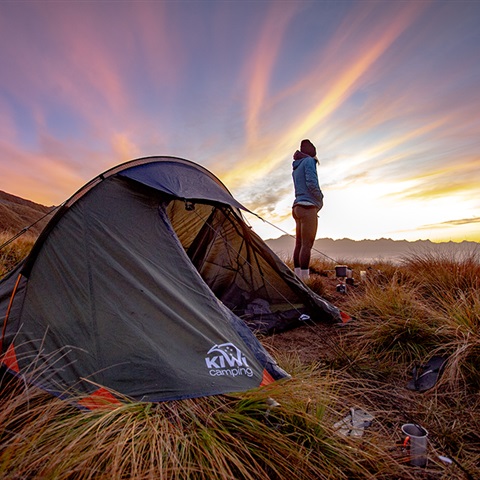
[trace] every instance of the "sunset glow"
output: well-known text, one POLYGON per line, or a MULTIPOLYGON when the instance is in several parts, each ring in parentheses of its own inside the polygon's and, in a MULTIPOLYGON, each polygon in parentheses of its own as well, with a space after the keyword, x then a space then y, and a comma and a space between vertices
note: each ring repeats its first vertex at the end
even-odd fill
POLYGON ((0 190, 46 205, 60 204, 94 176, 126 160, 152 155, 172 155, 198 162, 220 178, 239 201, 267 222, 249 214, 248 220, 262 237, 270 238, 293 232, 291 160, 302 138, 310 138, 318 148, 320 182, 325 195, 325 208, 320 212, 318 237, 365 239, 385 238, 442 241, 480 240, 480 2, 356 0, 336 2, 302 1, 123 1, 40 1, 32 2, 0 2, 0 110, 0 190))

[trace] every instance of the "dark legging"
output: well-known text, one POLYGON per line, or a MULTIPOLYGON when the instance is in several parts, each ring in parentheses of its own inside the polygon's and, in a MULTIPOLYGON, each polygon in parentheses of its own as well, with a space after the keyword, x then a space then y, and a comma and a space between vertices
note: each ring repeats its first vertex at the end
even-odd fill
POLYGON ((314 206, 309 206, 295 205, 293 208, 292 213, 296 223, 296 240, 294 252, 294 268, 308 269, 310 264, 311 250, 313 246, 317 230, 318 222, 317 214, 318 212, 318 208, 314 206))

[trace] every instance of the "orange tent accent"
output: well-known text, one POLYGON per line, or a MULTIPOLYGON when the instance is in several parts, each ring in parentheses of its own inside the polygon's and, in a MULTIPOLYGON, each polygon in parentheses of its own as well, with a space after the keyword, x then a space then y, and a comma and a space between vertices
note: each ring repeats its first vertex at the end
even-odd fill
POLYGON ((272 376, 268 373, 266 369, 264 369, 263 372, 263 377, 260 386, 264 386, 274 382, 275 381, 272 376))
POLYGON ((342 323, 346 323, 352 319, 352 317, 346 313, 342 311, 340 313, 342 321, 342 323))
POLYGON ((17 373, 19 373, 20 369, 19 368, 15 351, 13 343, 11 343, 1 361, 8 368, 13 371, 17 373))
POLYGON ((78 404, 90 410, 93 410, 103 408, 111 408, 117 405, 121 405, 121 402, 111 393, 106 389, 101 387, 88 396, 78 401, 78 404))

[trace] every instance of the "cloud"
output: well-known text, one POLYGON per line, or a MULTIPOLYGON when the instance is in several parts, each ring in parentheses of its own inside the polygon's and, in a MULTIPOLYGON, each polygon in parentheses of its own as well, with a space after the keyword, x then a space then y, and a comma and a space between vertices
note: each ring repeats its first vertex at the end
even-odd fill
POLYGON ((438 166, 433 162, 429 162, 422 166, 423 171, 421 173, 418 168, 411 173, 406 172, 403 177, 414 187, 407 190, 394 193, 393 196, 400 200, 419 201, 432 200, 440 198, 451 198, 453 203, 453 198, 468 200, 480 209, 479 185, 477 179, 480 178, 480 164, 477 156, 470 156, 455 160, 449 159, 444 162, 439 162, 438 166))
POLYGON ((328 199, 321 216, 324 235, 355 224, 359 236, 382 235, 382 229, 407 228, 411 225, 441 224, 461 211, 463 217, 477 218, 480 205, 478 191, 480 110, 476 53, 480 34, 475 22, 479 6, 470 1, 459 10, 452 3, 418 2, 250 2, 72 2, 59 3, 8 2, 0 7, 0 59, 5 67, 0 82, 0 169, 0 188, 36 201, 58 203, 99 172, 131 158, 153 154, 182 156, 202 164, 219 177, 242 203, 266 218, 291 225, 292 182, 291 158, 301 139, 309 136, 317 146, 320 160, 319 177, 328 199))
POLYGON ((458 241, 467 240, 480 242, 480 236, 478 232, 478 225, 480 222, 480 217, 473 217, 469 218, 452 219, 436 223, 419 225, 415 229, 402 231, 403 233, 414 232, 428 232, 428 238, 437 240, 438 241, 458 241))
POLYGON ((9 158, 9 164, 2 165, 2 182, 6 185, 15 185, 15 194, 26 199, 32 199, 37 202, 45 205, 60 204, 85 183, 77 168, 73 165, 65 162, 63 157, 57 158, 45 155, 32 155, 0 142, 0 158, 9 158), (23 165, 21 171, 15 166, 19 164, 23 165))
MULTIPOLYGON (((352 12, 344 22, 340 24, 327 45, 321 45, 317 51, 318 61, 312 64, 309 70, 302 71, 297 84, 286 86, 284 91, 277 92, 273 96, 267 89, 267 84, 275 81, 269 74, 280 66, 273 64, 273 59, 281 61, 278 57, 278 47, 280 35, 275 36, 273 42, 269 43, 261 36, 259 54, 252 63, 257 73, 251 77, 250 83, 249 112, 249 125, 254 126, 242 156, 235 159, 234 168, 222 175, 226 182, 236 185, 240 183, 245 171, 249 171, 249 178, 254 180, 266 176, 291 156, 293 146, 297 146, 302 138, 310 137, 315 141, 320 137, 319 132, 328 124, 329 118, 343 106, 368 80, 368 74, 393 44, 418 17, 424 11, 425 5, 410 4, 399 11, 393 23, 389 17, 382 19, 366 30, 373 20, 369 17, 373 12, 363 4, 352 12), (295 95, 298 97, 288 116, 277 115, 276 111, 281 99, 287 101, 295 95), (270 117, 278 117, 282 119, 277 130, 272 132, 268 130, 264 121, 267 112, 270 117), (359 39, 352 47, 351 38, 357 34, 359 39), (265 58, 265 65, 260 64, 261 58, 265 58), (257 140, 253 148, 252 139, 257 140)), ((279 28, 280 32, 289 23, 285 21, 279 28)), ((265 30, 268 33, 272 27, 267 23, 265 30)))
POLYGON ((442 222, 438 224, 428 225, 424 226, 424 228, 440 228, 444 226, 448 226, 469 225, 479 223, 480 223, 480 217, 476 217, 474 218, 458 219, 442 222))
POLYGON ((290 22, 300 5, 293 3, 284 3, 280 10, 276 4, 272 3, 265 15, 265 20, 259 32, 259 36, 256 42, 256 47, 245 68, 245 77, 249 79, 246 106, 246 148, 252 148, 261 136, 261 125, 262 111, 265 107, 265 100, 268 95, 272 73, 279 56, 281 46, 290 22))

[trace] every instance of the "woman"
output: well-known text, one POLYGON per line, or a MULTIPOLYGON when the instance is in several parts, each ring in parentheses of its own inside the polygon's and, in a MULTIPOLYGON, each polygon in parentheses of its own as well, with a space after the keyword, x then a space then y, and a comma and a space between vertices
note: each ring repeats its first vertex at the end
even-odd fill
POLYGON ((317 215, 319 211, 323 206, 323 194, 318 183, 317 168, 318 160, 316 156, 316 149, 310 140, 306 139, 300 143, 300 150, 297 150, 293 156, 293 171, 292 173, 295 191, 295 200, 292 209, 292 213, 296 223, 296 240, 294 254, 294 264, 295 274, 303 280, 309 279, 309 268, 311 253, 317 230, 318 222, 317 215))

